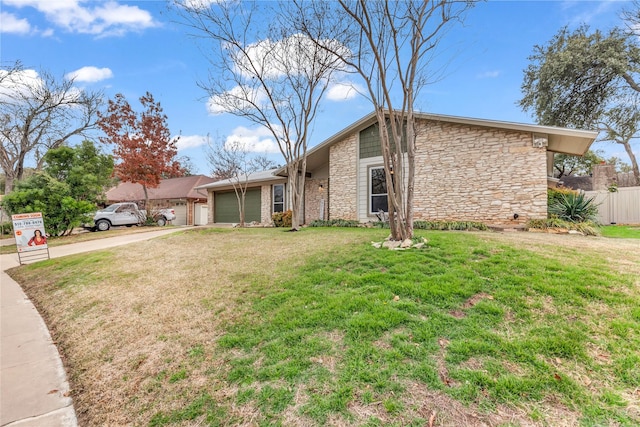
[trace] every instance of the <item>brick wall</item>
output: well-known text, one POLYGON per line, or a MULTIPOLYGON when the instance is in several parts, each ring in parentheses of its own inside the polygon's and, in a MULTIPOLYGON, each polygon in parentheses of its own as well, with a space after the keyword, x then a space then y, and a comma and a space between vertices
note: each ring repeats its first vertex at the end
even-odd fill
POLYGON ((329 196, 329 219, 357 219, 357 202, 356 204, 358 183, 357 176, 357 157, 356 155, 357 143, 356 135, 354 134, 332 145, 329 152, 329 173, 331 189, 329 196))
POLYGON ((328 179, 315 179, 307 178, 305 181, 305 224, 308 224, 312 221, 320 219, 328 219, 328 203, 329 183, 328 179), (324 214, 319 210, 324 203, 324 214))
POLYGON ((207 193, 207 204, 208 208, 207 217, 207 223, 209 224, 213 224, 214 222, 214 207, 215 209, 214 200, 214 191, 208 188, 207 193))

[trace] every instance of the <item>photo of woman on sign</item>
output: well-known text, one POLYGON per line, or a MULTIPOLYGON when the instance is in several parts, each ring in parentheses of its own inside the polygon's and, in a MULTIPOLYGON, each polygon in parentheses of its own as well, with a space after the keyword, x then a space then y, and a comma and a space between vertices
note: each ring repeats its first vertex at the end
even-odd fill
POLYGON ((47 244, 46 236, 44 236, 40 230, 35 230, 34 235, 28 242, 28 246, 32 246, 45 245, 47 244))

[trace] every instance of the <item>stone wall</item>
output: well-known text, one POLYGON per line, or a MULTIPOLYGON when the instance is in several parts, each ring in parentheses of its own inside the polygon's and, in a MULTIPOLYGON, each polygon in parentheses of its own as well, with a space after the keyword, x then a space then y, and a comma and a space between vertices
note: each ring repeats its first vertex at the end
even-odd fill
MULTIPOLYGON (((418 126, 417 141, 414 220, 480 221, 487 223, 521 223, 533 218, 547 218, 547 153, 545 148, 534 148, 532 144, 532 134, 527 132, 443 122, 422 121, 418 126), (519 216, 514 222, 514 213, 519 216)), ((330 191, 328 204, 329 212, 328 219, 354 219, 365 221, 372 219, 358 214, 359 204, 366 203, 368 190, 367 173, 358 173, 357 136, 355 133, 330 147, 329 162, 330 191)))
POLYGON ((419 126, 416 143, 415 220, 481 221, 487 223, 503 223, 513 221, 514 214, 518 214, 517 222, 524 222, 533 218, 547 218, 547 159, 546 149, 532 147, 532 133, 443 122, 422 122, 419 126))
POLYGON ((329 214, 329 219, 357 219, 357 190, 358 186, 357 173, 357 139, 356 134, 347 137, 343 140, 332 145, 329 152, 329 173, 331 188, 328 200, 329 214))
POLYGON ((214 222, 214 207, 215 209, 214 202, 215 198, 214 197, 214 191, 208 188, 207 193, 207 207, 208 205, 207 222, 209 224, 213 224, 214 222))
POLYGON ((305 199, 304 203, 305 209, 305 219, 304 223, 307 224, 315 220, 322 219, 327 219, 329 213, 328 206, 329 183, 328 179, 315 179, 307 178, 305 181, 305 199), (321 211, 321 206, 324 206, 324 212, 321 211))
POLYGON ((272 189, 271 185, 261 185, 261 223, 264 225, 270 225, 272 222, 272 202, 271 204, 272 196, 272 189))

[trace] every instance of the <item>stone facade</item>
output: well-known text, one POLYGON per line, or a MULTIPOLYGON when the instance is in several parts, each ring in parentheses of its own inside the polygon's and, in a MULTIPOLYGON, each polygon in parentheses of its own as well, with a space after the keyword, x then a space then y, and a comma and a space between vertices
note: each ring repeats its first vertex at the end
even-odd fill
POLYGON ((328 205, 329 183, 328 179, 315 179, 307 178, 305 181, 305 225, 315 220, 322 219, 327 220, 329 214, 328 205), (323 208, 324 212, 320 209, 323 208))
POLYGON ((329 152, 329 176, 331 187, 331 191, 329 195, 329 219, 357 219, 357 212, 356 200, 358 195, 357 188, 358 184, 357 175, 357 135, 354 134, 331 146, 329 152))
POLYGON ((524 222, 533 218, 547 218, 547 156, 545 148, 534 148, 532 144, 532 133, 443 122, 423 122, 419 125, 416 142, 415 207, 414 220, 478 221, 489 223, 502 223, 514 220, 514 214, 518 214, 517 222, 524 222))
MULTIPOLYGON (((421 120, 417 126, 414 220, 480 221, 487 223, 504 223, 514 220, 514 214, 518 214, 517 222, 524 222, 533 218, 547 218, 547 148, 534 148, 532 142, 533 135, 529 132, 446 122, 421 120)), ((357 172, 359 167, 357 132, 330 147, 329 176, 331 186, 329 209, 329 219, 355 219, 368 222, 372 217, 361 214, 368 209, 359 209, 358 204, 366 203, 368 189, 367 174, 357 172)))
POLYGON ((272 189, 271 185, 261 185, 261 223, 264 225, 268 225, 272 224, 272 202, 271 204, 272 196, 272 189))

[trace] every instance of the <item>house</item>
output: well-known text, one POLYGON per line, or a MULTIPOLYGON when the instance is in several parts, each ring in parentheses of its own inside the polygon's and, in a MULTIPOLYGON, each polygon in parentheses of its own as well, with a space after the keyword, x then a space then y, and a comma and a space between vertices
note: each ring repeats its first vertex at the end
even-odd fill
POLYGON ((559 179, 559 184, 565 187, 570 188, 575 190, 590 191, 606 190, 613 186, 620 187, 632 187, 636 186, 635 177, 632 172, 616 172, 614 165, 608 164, 594 165, 592 174, 587 176, 578 176, 572 175, 564 176, 559 179))
MULTIPOLYGON (((158 188, 147 188, 150 204, 155 208, 170 208, 175 210, 176 218, 172 223, 176 225, 202 225, 207 223, 208 214, 207 209, 207 192, 195 188, 215 181, 214 179, 203 175, 195 175, 161 180, 158 188)), ((135 202, 142 208, 145 200, 144 191, 142 185, 128 182, 123 182, 106 192, 107 203, 126 202, 135 202)))
MULTIPOLYGON (((547 217, 547 188, 557 185, 558 180, 553 177, 553 153, 583 155, 595 140, 598 132, 471 118, 417 113, 414 220, 480 221, 485 223, 524 222, 530 219, 547 217)), ((376 115, 371 113, 309 150, 303 212, 303 224, 318 219, 350 219, 365 222, 377 220, 378 209, 386 207, 386 192, 376 115)), ((248 186, 253 206, 251 219, 265 224, 270 223, 272 212, 289 208, 286 197, 280 198, 286 186, 286 169, 282 168, 250 176, 248 186)), ((218 182, 198 187, 208 191, 209 223, 236 222, 237 216, 231 216, 233 198, 229 195, 233 190, 230 182, 218 182)))
POLYGON ((258 222, 264 224, 270 224, 273 212, 284 212, 287 208, 285 187, 287 180, 286 176, 277 176, 278 168, 254 173, 237 180, 233 178, 218 181, 198 187, 197 189, 207 191, 208 209, 209 214, 208 223, 240 223, 238 202, 234 185, 242 184, 248 186, 245 195, 245 223, 258 222))

